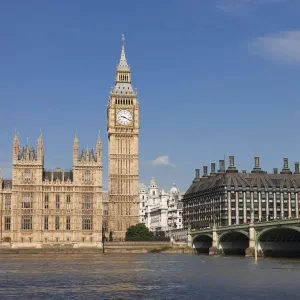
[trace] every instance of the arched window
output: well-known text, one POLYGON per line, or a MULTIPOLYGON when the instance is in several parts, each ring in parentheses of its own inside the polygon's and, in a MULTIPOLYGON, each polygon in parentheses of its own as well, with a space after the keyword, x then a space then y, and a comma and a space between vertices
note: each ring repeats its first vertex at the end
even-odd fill
POLYGON ((84 175, 83 178, 84 176, 83 181, 86 183, 90 183, 92 179, 91 172, 89 171, 85 171, 84 175))

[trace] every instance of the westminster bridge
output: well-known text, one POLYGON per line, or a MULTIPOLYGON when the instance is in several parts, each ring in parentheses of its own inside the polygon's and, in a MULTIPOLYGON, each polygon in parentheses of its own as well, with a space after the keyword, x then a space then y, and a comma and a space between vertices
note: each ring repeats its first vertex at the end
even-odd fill
POLYGON ((211 228, 189 230, 189 244, 199 253, 208 253, 209 255, 222 254, 241 254, 247 256, 253 256, 256 254, 259 256, 275 256, 296 257, 300 257, 300 218, 295 219, 284 219, 261 222, 251 222, 247 224, 235 225, 218 227, 214 226, 211 228))

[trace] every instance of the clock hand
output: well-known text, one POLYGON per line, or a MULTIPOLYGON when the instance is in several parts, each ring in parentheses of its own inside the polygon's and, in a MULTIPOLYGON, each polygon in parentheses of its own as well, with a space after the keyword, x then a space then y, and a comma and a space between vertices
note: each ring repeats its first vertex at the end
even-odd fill
POLYGON ((130 121, 132 120, 124 116, 121 117, 124 118, 128 120, 129 121, 130 121))

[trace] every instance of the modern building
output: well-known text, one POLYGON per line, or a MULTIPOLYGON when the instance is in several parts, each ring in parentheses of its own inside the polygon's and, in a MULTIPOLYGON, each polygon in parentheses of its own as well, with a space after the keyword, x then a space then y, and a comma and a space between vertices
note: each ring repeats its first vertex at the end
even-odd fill
POLYGON ((124 41, 124 35, 122 38, 122 46, 120 62, 117 66, 115 81, 115 85, 110 93, 110 97, 107 109, 108 154, 108 183, 109 211, 108 222, 109 232, 111 232, 114 240, 123 240, 128 227, 139 223, 139 206, 138 183, 138 147, 140 119, 139 114, 139 105, 136 92, 131 85, 131 72, 125 56, 124 41))
POLYGON ((236 168, 234 162, 234 156, 229 156, 229 167, 225 171, 225 161, 220 159, 220 169, 216 171, 215 163, 211 163, 211 171, 209 175, 207 166, 203 166, 203 175, 201 178, 199 169, 196 169, 196 175, 191 185, 183 197, 183 211, 184 227, 194 229, 210 227, 214 224, 218 226, 231 225, 249 223, 252 217, 255 222, 282 218, 299 218, 299 200, 298 195, 300 191, 300 180, 299 163, 295 162, 295 169, 293 173, 288 166, 288 159, 284 158, 283 168, 279 173, 276 167, 271 174, 261 170, 259 157, 255 157, 255 164, 253 169, 250 173, 245 171, 239 172, 236 168))
POLYGON ((182 213, 182 203, 181 201, 182 195, 174 183, 173 187, 172 187, 168 193, 163 190, 159 190, 153 177, 148 188, 142 183, 139 190, 140 208, 140 222, 145 224, 151 231, 169 231, 175 229, 181 229, 183 224, 182 213))
POLYGON ((79 151, 79 139, 75 136, 73 147, 73 166, 72 170, 65 171, 58 168, 54 171, 48 171, 44 169, 44 149, 42 133, 38 139, 37 149, 30 147, 28 143, 21 149, 19 138, 16 134, 13 141, 12 180, 4 180, 0 175, 0 193, 1 241, 9 243, 12 248, 29 247, 71 246, 76 247, 102 247, 102 143, 99 135, 95 150, 84 149, 79 151))

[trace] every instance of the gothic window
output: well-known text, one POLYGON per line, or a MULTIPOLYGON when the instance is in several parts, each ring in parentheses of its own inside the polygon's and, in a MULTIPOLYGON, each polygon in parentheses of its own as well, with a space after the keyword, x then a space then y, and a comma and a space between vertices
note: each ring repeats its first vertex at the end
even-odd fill
POLYGON ((45 216, 44 219, 44 230, 48 230, 48 216, 45 216))
POLYGON ((59 209, 60 207, 60 198, 59 194, 56 194, 56 209, 59 209))
POLYGON ((22 203, 22 208, 24 209, 28 209, 32 208, 32 206, 31 195, 29 194, 23 194, 22 203))
POLYGON ((70 216, 67 216, 66 219, 66 230, 70 230, 70 216))
POLYGON ((11 195, 5 195, 5 210, 10 210, 11 208, 11 195))
POLYGON ((108 232, 108 223, 105 219, 103 222, 103 230, 104 232, 108 232))
POLYGON ((106 217, 108 214, 108 204, 103 204, 103 213, 106 217))
POLYGON ((28 216, 24 215, 23 217, 22 215, 21 222, 21 229, 24 230, 32 230, 32 216, 28 216))
POLYGON ((55 230, 59 230, 60 226, 60 220, 59 216, 56 216, 55 219, 55 230))
POLYGON ((92 216, 83 216, 82 219, 82 230, 92 230, 92 216))
POLYGON ((85 194, 83 195, 82 208, 84 210, 91 210, 93 207, 92 199, 92 195, 90 194, 85 194))
POLYGON ((5 217, 4 228, 4 230, 11 230, 11 217, 5 217))
POLYGON ((24 177, 25 180, 30 180, 31 178, 31 174, 30 170, 26 169, 28 170, 25 170, 24 177))
POLYGON ((49 196, 47 193, 44 198, 44 209, 48 209, 49 207, 49 196))
POLYGON ((68 194, 66 198, 66 209, 69 210, 71 209, 71 196, 68 194))
POLYGON ((92 180, 91 171, 85 171, 83 180, 84 180, 85 183, 91 183, 92 180))

